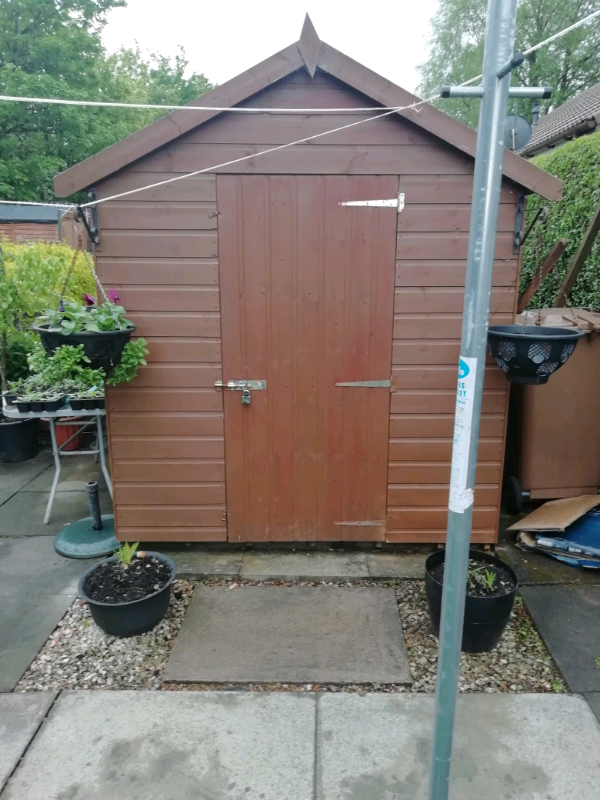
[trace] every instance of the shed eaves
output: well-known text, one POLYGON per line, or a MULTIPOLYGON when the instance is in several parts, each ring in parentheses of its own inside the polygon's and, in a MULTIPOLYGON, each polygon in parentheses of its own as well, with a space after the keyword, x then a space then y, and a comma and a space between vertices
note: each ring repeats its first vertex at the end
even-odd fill
POLYGON ((15 204, 0 204, 0 223, 19 223, 56 224, 60 215, 60 211, 59 207, 36 206, 23 206, 15 204))
POLYGON ((572 98, 543 117, 539 121, 533 129, 532 137, 528 144, 518 151, 519 155, 528 156, 571 136, 591 132, 600 125, 600 82, 572 98))
MULTIPOLYGON (((243 103, 250 97, 299 69, 306 68, 312 76, 319 69, 334 77, 385 107, 404 107, 418 102, 419 98, 394 84, 320 40, 307 14, 299 41, 190 103, 189 105, 232 107, 243 103)), ((224 112, 200 111, 196 114, 185 111, 174 111, 126 138, 56 176, 54 180, 55 194, 60 197, 68 196, 79 190, 91 187, 101 180, 224 112)), ((399 115, 470 156, 475 157, 477 135, 475 131, 427 103, 419 108, 399 111, 399 115)), ((503 164, 503 175, 528 191, 536 193, 549 200, 558 200, 562 195, 562 182, 506 149, 503 164)))

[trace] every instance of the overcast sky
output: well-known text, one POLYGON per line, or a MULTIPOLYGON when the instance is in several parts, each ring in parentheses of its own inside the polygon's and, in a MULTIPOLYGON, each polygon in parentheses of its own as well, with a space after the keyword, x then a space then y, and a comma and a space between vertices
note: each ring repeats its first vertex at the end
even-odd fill
POLYGON ((183 0, 128 0, 128 7, 111 11, 104 35, 105 46, 111 52, 122 46, 131 47, 137 42, 143 51, 172 55, 180 44, 184 47, 192 70, 203 73, 212 81, 222 83, 293 42, 299 38, 305 14, 307 10, 321 39, 406 89, 413 92, 418 82, 416 66, 426 58, 430 17, 435 13, 438 0, 402 0, 366 3, 355 0, 322 0, 302 5, 271 0, 256 3, 226 0, 209 4, 183 0))

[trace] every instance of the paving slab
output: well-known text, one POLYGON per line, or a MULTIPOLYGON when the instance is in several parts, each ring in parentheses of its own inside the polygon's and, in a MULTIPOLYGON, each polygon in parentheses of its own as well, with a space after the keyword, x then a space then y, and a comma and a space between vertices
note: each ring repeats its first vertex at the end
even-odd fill
POLYGON ((416 579, 424 580, 425 574, 425 564, 428 554, 377 553, 375 554, 367 554, 367 561, 369 576, 373 578, 383 578, 416 579))
POLYGON ((0 692, 11 692, 20 678, 52 632, 72 602, 75 597, 65 594, 60 594, 51 596, 28 594, 16 590, 0 598, 0 692))
POLYGON ((315 696, 290 694, 99 691, 62 693, 1 798, 6 800, 312 800, 315 726, 315 696))
POLYGON ((600 586, 524 586, 521 590, 525 604, 536 626, 561 672, 570 690, 577 693, 600 691, 600 669, 596 662, 600 655, 600 586))
MULTIPOLYGON (((105 479, 99 462, 95 462, 92 456, 79 455, 63 456, 61 463, 61 470, 60 479, 56 491, 86 491, 86 482, 91 481, 98 481, 100 490, 107 490, 105 479)), ((49 493, 54 476, 54 467, 42 473, 24 487, 23 491, 28 492, 43 491, 49 493)))
MULTIPOLYGON (((89 506, 86 492, 61 491, 56 493, 50 522, 46 525, 43 521, 49 494, 47 491, 26 492, 20 491, 0 507, 0 536, 55 536, 64 525, 89 515, 89 506)), ((99 492, 102 513, 112 513, 112 503, 109 492, 99 492)))
POLYGON ((273 579, 286 580, 331 580, 351 578, 369 578, 366 555, 362 553, 327 552, 265 552, 244 553, 241 569, 241 578, 253 580, 273 579))
POLYGON ((584 696, 590 707, 594 713, 599 723, 600 723, 600 692, 593 693, 586 693, 584 696))
POLYGON ((53 536, 43 537, 19 537, 3 539, 0 548, 0 595, 12 594, 15 590, 24 593, 51 595, 56 594, 75 594, 79 578, 95 560, 67 559, 55 552, 53 536))
POLYGON ((411 683, 411 675, 393 589, 284 586, 240 587, 230 590, 224 587, 199 587, 195 590, 165 670, 165 680, 173 682, 296 683, 411 683))
POLYGON ((0 694, 0 791, 15 768, 52 704, 56 696, 55 691, 23 694, 0 694))
POLYGON ((46 449, 42 449, 37 456, 26 461, 13 463, 0 463, 0 505, 4 503, 17 492, 21 490, 38 476, 48 469, 52 461, 52 455, 50 450, 46 449))
MULTIPOLYGON (((459 697, 450 796, 462 800, 568 800, 598 800, 600 785, 600 730, 584 699, 563 695, 470 694, 459 697)), ((413 695, 349 694, 321 694, 318 699, 316 799, 325 800, 427 800, 430 765, 434 696, 413 695)))
POLYGON ((155 544, 154 546, 160 550, 167 553, 174 562, 177 568, 178 577, 189 579, 200 579, 209 577, 230 578, 239 577, 242 559, 242 553, 238 551, 223 551, 215 552, 211 551, 175 550, 155 544))

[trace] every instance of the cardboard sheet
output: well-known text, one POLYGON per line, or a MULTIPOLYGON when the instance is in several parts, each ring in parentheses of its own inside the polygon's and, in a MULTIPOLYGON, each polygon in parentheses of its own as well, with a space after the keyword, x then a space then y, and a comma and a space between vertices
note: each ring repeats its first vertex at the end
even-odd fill
POLYGON ((600 495, 585 495, 578 497, 561 499, 547 502, 519 521, 508 528, 509 531, 564 531, 570 525, 591 509, 600 504, 600 495))

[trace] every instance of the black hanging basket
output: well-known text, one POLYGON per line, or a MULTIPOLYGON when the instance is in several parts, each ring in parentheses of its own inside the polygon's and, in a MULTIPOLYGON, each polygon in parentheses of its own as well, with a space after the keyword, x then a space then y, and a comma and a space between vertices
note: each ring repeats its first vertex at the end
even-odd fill
POLYGON ((40 335, 41 341, 47 353, 51 354, 60 346, 67 344, 76 346, 82 344, 84 349, 84 353, 90 360, 89 367, 93 369, 102 368, 108 377, 115 367, 121 360, 123 348, 129 341, 136 328, 132 326, 123 330, 95 332, 84 331, 65 334, 59 330, 49 328, 49 323, 33 326, 34 330, 40 335))
POLYGON ((491 326, 488 330, 488 345, 490 353, 511 382, 530 385, 544 384, 548 381, 548 377, 565 363, 574 352, 578 339, 585 333, 575 328, 515 325, 491 326))

